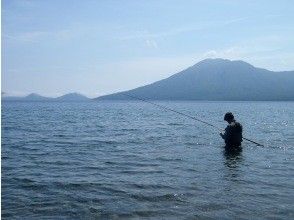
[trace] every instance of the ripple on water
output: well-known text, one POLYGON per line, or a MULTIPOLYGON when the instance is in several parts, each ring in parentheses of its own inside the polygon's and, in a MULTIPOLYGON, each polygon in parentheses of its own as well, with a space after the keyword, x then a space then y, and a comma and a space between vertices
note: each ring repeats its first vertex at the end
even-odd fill
POLYGON ((9 102, 2 105, 2 219, 178 219, 294 219, 293 209, 294 185, 292 179, 294 168, 293 158, 294 152, 294 127, 293 102, 161 102, 165 106, 193 115, 200 116, 220 127, 226 126, 222 119, 224 112, 233 111, 243 125, 246 137, 265 144, 265 147, 259 147, 247 142, 243 142, 243 152, 237 155, 228 155, 223 150, 223 143, 218 134, 209 128, 176 115, 171 112, 165 112, 144 103, 130 102, 51 103, 42 102, 29 103, 9 102))

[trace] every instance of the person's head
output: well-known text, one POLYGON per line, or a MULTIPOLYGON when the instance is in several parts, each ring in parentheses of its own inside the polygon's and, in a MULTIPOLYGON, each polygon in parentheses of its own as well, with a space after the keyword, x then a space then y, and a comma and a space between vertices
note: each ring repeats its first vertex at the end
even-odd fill
POLYGON ((224 120, 228 122, 229 123, 233 121, 234 119, 234 117, 232 113, 231 112, 227 112, 224 117, 224 120))

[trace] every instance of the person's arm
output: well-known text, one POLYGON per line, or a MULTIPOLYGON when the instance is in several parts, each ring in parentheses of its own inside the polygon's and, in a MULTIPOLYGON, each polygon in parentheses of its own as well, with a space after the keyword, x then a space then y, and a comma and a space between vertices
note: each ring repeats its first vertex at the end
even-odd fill
POLYGON ((230 132, 229 130, 230 128, 228 125, 225 130, 224 134, 222 133, 220 133, 220 136, 225 140, 227 140, 229 136, 230 132))

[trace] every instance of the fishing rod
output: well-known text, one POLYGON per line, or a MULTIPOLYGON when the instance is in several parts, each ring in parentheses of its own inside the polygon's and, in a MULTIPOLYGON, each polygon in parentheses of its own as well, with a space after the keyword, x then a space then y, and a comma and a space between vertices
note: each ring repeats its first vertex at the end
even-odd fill
MULTIPOLYGON (((175 110, 162 105, 157 104, 148 100, 141 98, 130 95, 122 94, 123 95, 128 97, 131 98, 139 100, 153 105, 166 110, 171 111, 175 113, 179 114, 191 119, 198 121, 216 129, 219 131, 223 132, 224 130, 212 124, 202 120, 193 116, 191 116, 181 112, 175 110)), ((261 144, 247 138, 243 137, 243 139, 255 144, 258 146, 263 146, 263 147, 265 146, 261 144)))

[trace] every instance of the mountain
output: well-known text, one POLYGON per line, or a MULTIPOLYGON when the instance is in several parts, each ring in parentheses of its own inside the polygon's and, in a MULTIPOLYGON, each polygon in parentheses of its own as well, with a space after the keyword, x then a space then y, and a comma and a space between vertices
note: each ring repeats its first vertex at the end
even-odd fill
POLYGON ((3 100, 20 101, 48 101, 53 99, 54 98, 45 97, 35 93, 32 93, 28 95, 23 97, 13 96, 3 96, 2 98, 3 100))
POLYGON ((95 98, 95 100, 119 100, 130 99, 127 95, 135 96, 146 99, 161 100, 238 100, 242 101, 251 100, 294 100, 294 71, 275 72, 260 68, 257 68, 243 61, 232 61, 224 59, 206 59, 188 68, 165 79, 155 82, 151 84, 123 92, 121 92, 95 98))
POLYGON ((64 95, 54 99, 56 100, 54 101, 87 101, 91 100, 87 97, 83 95, 76 93, 71 93, 64 95))
POLYGON ((24 100, 29 101, 43 101, 50 100, 53 98, 45 97, 35 93, 32 93, 24 97, 24 100))
POLYGON ((2 96, 2 100, 7 101, 50 101, 54 102, 55 101, 62 102, 66 102, 70 101, 71 102, 90 101, 92 99, 87 98, 87 97, 77 93, 71 93, 55 98, 46 97, 39 95, 35 93, 33 93, 24 97, 10 96, 2 96))

